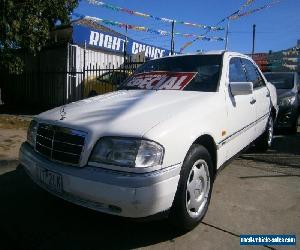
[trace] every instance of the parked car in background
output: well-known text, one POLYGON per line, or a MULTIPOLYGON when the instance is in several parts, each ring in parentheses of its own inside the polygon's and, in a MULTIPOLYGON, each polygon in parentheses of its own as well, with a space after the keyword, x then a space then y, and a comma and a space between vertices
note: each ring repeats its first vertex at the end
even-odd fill
POLYGON ((102 73, 104 72, 98 72, 103 74, 90 77, 89 77, 85 80, 84 87, 84 97, 90 97, 95 96, 101 94, 103 94, 117 90, 117 89, 124 80, 132 73, 128 70, 116 69, 109 71, 102 73))
POLYGON ((106 213, 133 218, 147 217, 162 212, 167 212, 171 222, 181 229, 190 230, 200 222, 207 211, 212 191, 212 186, 218 170, 254 142, 259 149, 266 150, 271 146, 273 135, 273 123, 277 115, 277 99, 275 87, 267 81, 252 59, 242 54, 231 52, 218 51, 201 54, 173 56, 148 61, 144 64, 122 84, 118 91, 90 98, 45 112, 35 117, 29 127, 27 140, 20 149, 20 160, 29 175, 40 186, 53 194, 76 204, 106 213))
POLYGON ((288 132, 293 134, 297 132, 298 124, 298 119, 300 111, 300 88, 298 76, 297 72, 269 72, 264 74, 269 82, 271 82, 276 88, 277 93, 278 97, 279 111, 277 122, 277 127, 284 129, 288 132))

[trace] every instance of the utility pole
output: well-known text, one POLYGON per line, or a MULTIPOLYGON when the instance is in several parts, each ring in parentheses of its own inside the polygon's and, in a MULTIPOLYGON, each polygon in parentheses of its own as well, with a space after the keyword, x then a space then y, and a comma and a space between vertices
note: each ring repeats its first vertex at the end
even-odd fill
POLYGON ((174 29, 175 23, 173 19, 172 24, 171 39, 171 55, 175 54, 174 53, 174 29))
POLYGON ((128 27, 126 24, 125 29, 125 37, 124 52, 124 64, 126 62, 127 50, 128 36, 128 27))
POLYGON ((85 98, 84 97, 84 89, 86 82, 85 84, 86 74, 86 52, 87 44, 86 46, 86 41, 85 39, 84 46, 84 50, 83 65, 83 72, 82 70, 83 74, 83 83, 81 83, 81 99, 85 98))
POLYGON ((229 37, 229 28, 230 20, 228 17, 227 22, 226 32, 225 39, 225 50, 227 50, 229 37))
POLYGON ((126 24, 125 29, 125 36, 124 51, 124 55, 123 53, 124 58, 122 59, 124 59, 123 66, 123 74, 125 78, 126 74, 126 67, 125 65, 127 61, 127 52, 128 36, 128 27, 126 24))
POLYGON ((253 29, 252 44, 252 57, 253 57, 255 50, 255 42, 256 30, 256 26, 257 25, 253 24, 253 29))

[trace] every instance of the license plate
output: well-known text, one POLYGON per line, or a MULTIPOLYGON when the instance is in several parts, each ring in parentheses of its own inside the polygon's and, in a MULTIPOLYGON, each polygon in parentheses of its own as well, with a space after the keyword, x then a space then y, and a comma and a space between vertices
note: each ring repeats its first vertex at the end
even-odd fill
POLYGON ((37 168, 37 172, 39 181, 43 184, 48 188, 53 191, 61 193, 62 191, 62 177, 60 174, 50 171, 46 169, 41 168, 37 168))

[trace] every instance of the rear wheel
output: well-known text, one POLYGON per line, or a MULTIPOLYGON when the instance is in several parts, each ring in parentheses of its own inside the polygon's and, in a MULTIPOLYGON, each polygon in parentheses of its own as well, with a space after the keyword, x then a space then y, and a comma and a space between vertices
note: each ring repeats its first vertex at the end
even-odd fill
POLYGON ((266 151, 272 146, 274 131, 274 123, 273 118, 271 115, 268 120, 265 132, 259 137, 255 144, 257 150, 258 149, 260 151, 266 151))
POLYGON ((200 145, 192 145, 186 157, 182 167, 181 174, 177 190, 169 218, 173 224, 179 229, 183 231, 187 231, 193 229, 202 219, 207 211, 212 191, 212 170, 213 164, 209 153, 206 148, 200 145))

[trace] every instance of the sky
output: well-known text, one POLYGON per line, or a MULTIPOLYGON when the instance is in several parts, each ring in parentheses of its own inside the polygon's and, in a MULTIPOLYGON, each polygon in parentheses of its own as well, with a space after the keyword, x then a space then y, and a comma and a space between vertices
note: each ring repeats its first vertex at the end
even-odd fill
MULTIPOLYGON (((278 51, 296 46, 298 38, 300 40, 300 0, 282 0, 271 7, 247 16, 231 21, 229 25, 228 50, 244 53, 250 53, 252 49, 252 26, 256 23, 256 35, 255 52, 259 52, 278 51)), ((173 19, 200 24, 210 25, 214 25, 224 18, 239 9, 247 0, 101 0, 102 2, 159 17, 163 17, 173 19)), ((171 24, 148 18, 133 16, 126 13, 111 10, 95 6, 90 4, 85 0, 81 0, 78 7, 74 11, 74 13, 96 17, 150 28, 171 31, 171 24)), ((171 36, 162 36, 144 32, 128 30, 128 36, 135 40, 165 48, 170 50, 171 36)), ((184 50, 186 53, 192 52, 224 49, 226 43, 214 41, 200 41, 198 40, 184 50)), ((201 35, 205 32, 205 30, 184 25, 176 24, 175 31, 177 32, 201 35)), ((175 36, 175 51, 179 51, 182 46, 193 39, 179 36, 175 36)), ((256 0, 250 5, 244 11, 260 7, 273 1, 274 0, 256 0)), ((225 37, 225 31, 209 32, 207 36, 225 37)), ((114 26, 107 26, 121 33, 125 35, 125 30, 114 26)), ((227 22, 223 22, 221 26, 226 27, 227 22)))

